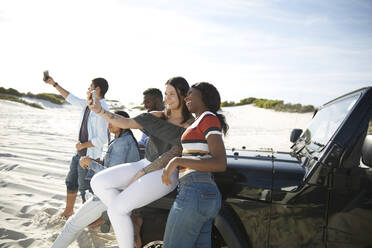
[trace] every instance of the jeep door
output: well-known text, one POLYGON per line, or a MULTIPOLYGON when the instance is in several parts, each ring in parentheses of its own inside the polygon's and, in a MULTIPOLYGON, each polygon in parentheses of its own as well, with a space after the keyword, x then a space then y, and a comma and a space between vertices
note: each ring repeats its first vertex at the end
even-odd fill
MULTIPOLYGON (((268 246, 269 221, 271 197, 273 164, 272 157, 272 152, 241 151, 227 151, 228 165, 227 171, 223 173, 214 173, 215 179, 224 198, 223 205, 221 211, 224 212, 223 216, 228 216, 225 221, 232 223, 236 230, 230 230, 241 240, 246 240, 248 244, 243 246, 241 245, 238 246, 228 245, 228 247, 252 247, 263 248, 268 246)), ((226 242, 229 238, 229 232, 221 233, 226 242)), ((221 227, 219 231, 226 230, 226 225, 221 227)), ((217 217, 217 227, 220 228, 218 224, 220 222, 217 217)))
MULTIPOLYGON (((270 218, 270 230, 269 247, 307 247, 310 243, 316 247, 321 246, 322 242, 325 221, 324 219, 326 211, 327 199, 327 188, 322 184, 302 183, 305 175, 305 170, 301 165, 300 161, 296 163, 276 159, 274 163, 274 178, 272 196, 272 204, 270 218)), ((318 163, 315 159, 309 163, 318 163)))
POLYGON ((334 163, 331 167, 330 182, 329 186, 330 192, 329 204, 327 213, 328 219, 326 233, 327 247, 372 247, 372 169, 371 171, 372 164, 372 130, 368 130, 370 120, 372 116, 372 95, 371 88, 362 92, 360 98, 354 108, 352 113, 341 128, 335 138, 335 142, 342 148, 342 152, 338 158, 339 163, 334 163))

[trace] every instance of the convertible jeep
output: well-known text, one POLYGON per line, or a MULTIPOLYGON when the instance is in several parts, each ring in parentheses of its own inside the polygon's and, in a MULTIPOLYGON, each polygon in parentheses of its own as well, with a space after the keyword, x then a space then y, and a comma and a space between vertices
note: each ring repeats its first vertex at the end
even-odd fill
MULTIPOLYGON (((212 236, 213 247, 245 248, 250 247, 372 247, 372 168, 372 135, 368 135, 369 122, 372 116, 372 86, 355 91, 326 103, 316 111, 306 130, 294 129, 290 137, 293 144, 289 153, 269 151, 227 150, 227 170, 222 173, 214 173, 215 180, 223 196, 223 205, 219 214, 215 220, 212 236)), ((160 247, 167 216, 176 194, 174 191, 165 197, 139 210, 144 218, 144 223, 141 231, 143 242, 148 247, 160 247)))

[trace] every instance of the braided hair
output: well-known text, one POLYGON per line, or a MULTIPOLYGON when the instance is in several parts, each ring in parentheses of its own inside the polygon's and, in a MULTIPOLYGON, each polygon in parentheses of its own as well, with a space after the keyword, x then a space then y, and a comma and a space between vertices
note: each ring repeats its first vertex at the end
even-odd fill
POLYGON ((220 106, 221 104, 221 100, 220 95, 218 91, 215 86, 209 83, 205 82, 201 82, 193 85, 190 87, 197 89, 201 92, 202 96, 202 100, 203 102, 210 112, 214 113, 220 121, 222 129, 224 136, 227 132, 229 128, 228 124, 226 123, 226 119, 224 115, 217 112, 221 110, 220 106))

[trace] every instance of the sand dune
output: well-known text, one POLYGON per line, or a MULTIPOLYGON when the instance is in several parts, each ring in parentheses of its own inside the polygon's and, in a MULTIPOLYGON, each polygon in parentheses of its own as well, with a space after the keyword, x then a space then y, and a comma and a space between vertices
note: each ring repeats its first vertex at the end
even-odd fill
POLYGON ((312 117, 311 113, 302 114, 294 113, 277 112, 273 110, 268 110, 249 105, 241 106, 225 108, 223 110, 230 128, 228 134, 225 138, 225 145, 229 148, 240 148, 244 146, 248 149, 252 149, 271 148, 275 151, 289 151, 291 144, 289 139, 292 128, 300 128, 305 129, 312 117))
MULTIPOLYGON (((63 220, 58 217, 65 205, 65 188, 64 181, 74 149, 77 135, 77 124, 80 110, 70 105, 57 106, 43 101, 37 101, 47 109, 43 110, 37 109, 17 103, 0 100, 0 186, 1 190, 0 201, 0 247, 49 247, 58 234, 64 224, 63 220)), ((226 146, 238 148, 245 146, 250 149, 265 148, 269 147, 282 151, 288 151, 290 146, 289 139, 290 130, 294 127, 304 128, 311 118, 311 114, 296 114, 282 113, 261 109, 251 106, 241 106, 223 109, 231 128, 228 136, 225 138, 226 146)), ((116 242, 113 233, 103 234, 93 230, 86 229, 70 247, 114 247, 116 242)), ((129 115, 134 116, 140 112, 130 110, 129 115)), ((134 134, 139 137, 140 131, 134 134)), ((78 202, 76 208, 82 203, 78 202)))

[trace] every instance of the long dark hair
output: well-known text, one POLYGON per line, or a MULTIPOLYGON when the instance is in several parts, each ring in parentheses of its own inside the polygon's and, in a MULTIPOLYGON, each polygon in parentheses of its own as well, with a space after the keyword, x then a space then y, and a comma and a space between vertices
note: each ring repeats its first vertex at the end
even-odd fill
MULTIPOLYGON (((181 99, 181 97, 185 98, 190 87, 189 86, 188 82, 182 77, 173 77, 168 80, 165 85, 171 85, 176 89, 177 95, 179 102, 180 105, 182 105, 182 109, 183 121, 180 123, 182 124, 189 120, 192 116, 192 115, 187 108, 184 100, 181 99)), ((170 116, 171 111, 170 109, 166 109, 166 117, 170 116)))
MULTIPOLYGON (((119 136, 125 132, 127 131, 132 137, 135 142, 136 146, 137 147, 138 147, 138 143, 137 140, 134 135, 132 131, 130 130, 132 129, 124 129, 120 128, 120 134, 119 136)), ((123 111, 115 111, 114 113, 124 117, 126 118, 130 118, 129 114, 127 112, 123 111)))
POLYGON ((202 96, 202 100, 205 105, 208 109, 210 111, 216 115, 220 121, 223 132, 225 136, 229 128, 228 124, 226 123, 226 119, 224 115, 223 114, 219 114, 218 111, 222 109, 220 108, 221 102, 220 94, 216 88, 216 87, 209 83, 205 82, 200 82, 202 83, 197 83, 191 86, 193 88, 197 89, 201 92, 202 96))

